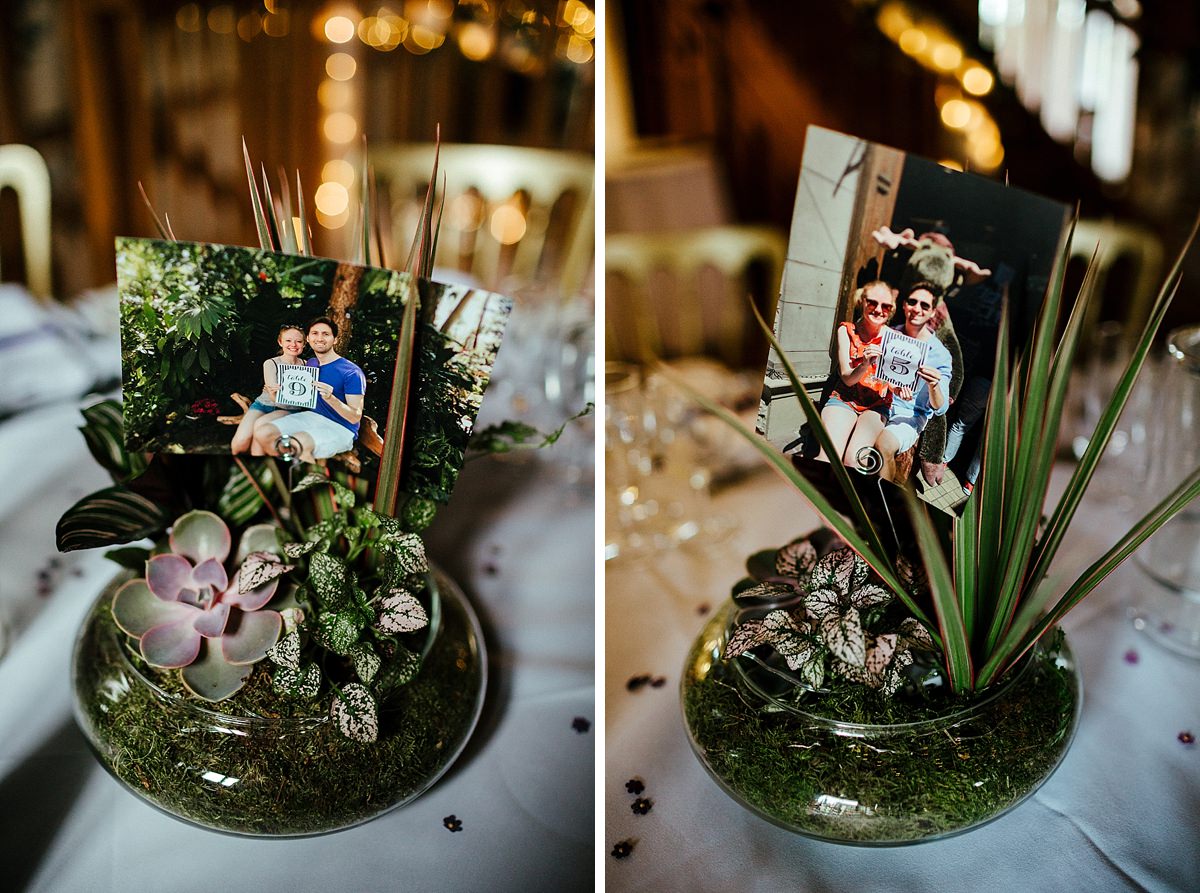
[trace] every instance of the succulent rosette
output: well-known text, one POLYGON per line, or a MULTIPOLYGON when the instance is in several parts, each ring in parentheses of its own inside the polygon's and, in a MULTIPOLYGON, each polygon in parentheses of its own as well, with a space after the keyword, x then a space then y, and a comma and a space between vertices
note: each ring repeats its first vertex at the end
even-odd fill
MULTIPOLYGON (((267 550, 248 552, 231 580, 224 564, 233 547, 229 528, 217 515, 206 511, 191 511, 177 519, 169 534, 169 553, 152 556, 146 563, 146 576, 125 583, 114 595, 111 612, 119 628, 137 640, 140 653, 149 665, 164 669, 179 669, 186 689, 208 701, 219 701, 237 692, 249 676, 253 665, 264 658, 279 637, 283 622, 281 613, 265 607, 275 595, 281 576, 294 568, 267 550)), ((272 540, 252 527, 242 538, 259 546, 272 540)))

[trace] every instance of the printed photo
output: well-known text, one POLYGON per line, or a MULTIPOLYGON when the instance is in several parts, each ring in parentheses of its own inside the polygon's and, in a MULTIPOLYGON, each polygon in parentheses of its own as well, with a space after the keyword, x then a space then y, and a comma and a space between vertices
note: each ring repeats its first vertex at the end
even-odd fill
POLYGON ((826 456, 809 427, 777 353, 770 352, 757 428, 779 449, 798 458, 840 462, 862 474, 913 488, 924 501, 956 514, 971 495, 981 467, 979 442, 990 389, 1002 305, 1009 303, 1015 344, 1028 332, 1044 294, 1069 217, 1065 205, 878 144, 811 126, 807 136, 775 326, 776 338, 816 404, 837 456, 826 456))
MULTIPOLYGON (((407 273, 234 246, 123 238, 117 240, 118 284, 121 302, 124 425, 127 449, 151 452, 281 456, 307 462, 338 461, 357 473, 374 464, 383 450, 403 306, 409 293, 407 273)), ((408 493, 446 502, 460 468, 512 303, 507 297, 419 280, 416 290, 421 300, 402 487, 408 493)))

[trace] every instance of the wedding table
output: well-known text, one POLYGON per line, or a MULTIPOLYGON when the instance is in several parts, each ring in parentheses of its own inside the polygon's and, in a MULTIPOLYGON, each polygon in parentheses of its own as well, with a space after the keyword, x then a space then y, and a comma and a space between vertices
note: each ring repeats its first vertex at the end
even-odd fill
MULTIPOLYGON (((794 835, 759 818, 724 795, 691 752, 680 708, 679 685, 685 655, 704 622, 729 594, 751 552, 780 545, 819 525, 814 512, 782 479, 764 469, 713 496, 711 511, 737 520, 732 532, 719 542, 700 542, 640 560, 613 559, 606 568, 606 637, 605 858, 608 890, 668 891, 909 891, 1193 891, 1200 888, 1200 744, 1192 743, 1200 734, 1200 665, 1163 650, 1132 628, 1126 608, 1150 584, 1132 563, 1125 565, 1068 617, 1064 625, 1083 678, 1083 710, 1076 737, 1060 768, 1030 800, 988 825, 954 838, 902 848, 872 849, 829 844, 794 835), (638 779, 652 808, 638 815, 625 782, 638 779), (633 848, 623 859, 608 854, 623 840, 633 848)), ((1129 526, 1112 501, 1085 501, 1056 567, 1082 571, 1129 526)), ((1069 466, 1055 468, 1052 494, 1065 487, 1069 466)))
POLYGON ((357 828, 321 838, 258 841, 204 831, 169 818, 121 788, 94 760, 72 719, 69 668, 75 633, 88 607, 117 567, 96 552, 56 555, 53 524, 73 500, 108 483, 77 432, 79 402, 63 401, 0 422, 0 607, 8 616, 14 637, 0 661, 0 889, 40 891, 232 891, 559 890, 591 889, 594 866, 594 525, 591 477, 568 483, 559 464, 530 456, 508 461, 489 458, 467 463, 453 498, 428 534, 429 552, 463 587, 481 616, 489 652, 489 683, 483 716, 466 752, 439 783, 416 802, 357 828), (442 821, 452 814, 463 824, 455 834, 442 821))

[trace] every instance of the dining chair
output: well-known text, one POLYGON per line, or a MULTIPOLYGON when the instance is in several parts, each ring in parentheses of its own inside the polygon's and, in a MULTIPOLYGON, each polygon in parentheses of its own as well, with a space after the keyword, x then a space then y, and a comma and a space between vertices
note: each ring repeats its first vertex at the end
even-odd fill
MULTIPOLYGON (((439 158, 439 181, 444 176, 447 189, 435 265, 463 272, 484 288, 508 292, 531 286, 540 287, 564 300, 581 292, 591 266, 594 244, 594 158, 585 153, 498 145, 441 144, 439 158)), ((375 173, 381 206, 391 211, 387 218, 393 236, 388 262, 394 266, 403 264, 410 247, 407 235, 415 231, 434 158, 434 144, 370 145, 369 158, 375 173)))
MULTIPOLYGON (((26 285, 31 293, 44 300, 51 297, 51 199, 50 178, 46 164, 39 152, 26 144, 0 144, 0 189, 11 188, 16 194, 20 220, 21 243, 25 268, 26 285)), ((8 222, 0 219, 0 226, 7 226, 8 222)))
POLYGON ((786 236, 771 227, 751 225, 723 225, 659 233, 610 234, 605 238, 607 358, 644 362, 654 357, 712 355, 733 368, 747 365, 751 348, 762 340, 746 299, 751 295, 766 320, 773 320, 786 253, 786 236))
POLYGON ((1093 301, 1084 324, 1084 331, 1089 333, 1097 328, 1107 305, 1120 309, 1107 311, 1108 315, 1121 324, 1127 333, 1137 333, 1145 326, 1159 284, 1163 260, 1163 248, 1159 239, 1145 227, 1105 219, 1080 219, 1076 224, 1070 248, 1070 260, 1081 260, 1086 264, 1099 243, 1095 284, 1097 300, 1093 301), (1118 264, 1128 264, 1128 293, 1115 296, 1105 296, 1110 275, 1118 264))

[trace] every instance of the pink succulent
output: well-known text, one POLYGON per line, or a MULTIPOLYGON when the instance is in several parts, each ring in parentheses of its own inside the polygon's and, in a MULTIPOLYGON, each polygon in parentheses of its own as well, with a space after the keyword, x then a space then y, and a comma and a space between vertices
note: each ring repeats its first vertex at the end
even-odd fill
POLYGON ((178 518, 170 534, 171 553, 154 556, 147 563, 146 576, 126 583, 114 594, 112 611, 119 628, 138 640, 140 653, 151 666, 167 669, 180 668, 186 688, 210 702, 225 699, 241 688, 256 663, 278 639, 283 619, 278 611, 263 609, 276 592, 280 576, 293 568, 269 553, 251 552, 231 582, 223 564, 231 550, 231 536, 225 523, 212 512, 192 511, 178 518))

